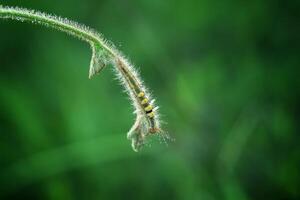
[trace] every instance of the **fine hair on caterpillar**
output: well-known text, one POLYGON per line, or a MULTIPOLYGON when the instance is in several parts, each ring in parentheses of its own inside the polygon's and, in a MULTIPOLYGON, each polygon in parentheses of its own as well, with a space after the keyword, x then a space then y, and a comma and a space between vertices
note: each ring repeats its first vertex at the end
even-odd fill
POLYGON ((97 32, 85 26, 69 20, 56 16, 21 8, 11 7, 4 7, 0 5, 0 19, 9 19, 33 23, 41 25, 61 31, 76 37, 89 43, 92 50, 92 57, 90 63, 89 74, 89 78, 91 78, 95 75, 100 73, 107 65, 111 64, 114 68, 117 76, 129 95, 135 110, 136 120, 132 127, 127 134, 127 138, 131 140, 133 150, 138 151, 146 142, 148 136, 153 135, 159 135, 164 141, 169 138, 165 132, 160 127, 160 121, 158 111, 158 107, 154 105, 154 100, 144 85, 135 69, 122 55, 113 45, 108 42, 97 32))
POLYGON ((158 134, 164 138, 168 138, 166 134, 161 130, 160 126, 160 122, 158 114, 158 107, 154 105, 155 100, 151 98, 151 96, 140 80, 138 74, 128 62, 122 57, 120 58, 116 58, 115 62, 115 66, 119 69, 118 72, 118 77, 125 86, 133 102, 135 109, 135 113, 137 114, 136 121, 127 135, 128 139, 132 140, 132 146, 135 151, 138 151, 139 148, 145 144, 145 138, 150 134, 155 135, 153 134, 158 134))

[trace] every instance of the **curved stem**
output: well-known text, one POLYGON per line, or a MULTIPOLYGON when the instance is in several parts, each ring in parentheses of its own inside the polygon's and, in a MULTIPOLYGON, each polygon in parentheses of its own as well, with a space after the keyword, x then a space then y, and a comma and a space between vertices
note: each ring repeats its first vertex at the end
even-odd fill
POLYGON ((17 20, 22 21, 26 21, 34 23, 39 24, 59 30, 84 40, 91 44, 98 45, 104 49, 112 55, 115 56, 115 54, 111 48, 106 45, 104 41, 99 34, 85 26, 84 26, 72 21, 51 15, 50 15, 32 10, 18 8, 2 7, 0 4, 0 18, 8 18, 17 20))
POLYGON ((102 39, 101 35, 89 28, 69 20, 28 9, 18 8, 4 7, 0 5, 0 18, 30 22, 52 28, 69 34, 79 38, 87 42, 91 45, 93 53, 90 65, 90 69, 89 76, 90 78, 101 71, 108 63, 113 64, 120 79, 122 84, 128 92, 135 107, 137 116, 136 122, 128 133, 128 138, 132 140, 133 149, 137 151, 144 143, 145 137, 150 134, 158 133, 162 134, 158 117, 157 109, 154 105, 154 100, 152 100, 150 95, 144 86, 133 66, 114 48, 102 39))

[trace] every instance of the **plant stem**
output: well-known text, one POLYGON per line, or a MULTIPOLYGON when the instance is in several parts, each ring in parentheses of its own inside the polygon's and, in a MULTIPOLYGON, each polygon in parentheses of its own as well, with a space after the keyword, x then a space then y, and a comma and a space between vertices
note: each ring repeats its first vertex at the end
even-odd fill
POLYGON ((130 96, 135 108, 136 117, 136 121, 130 131, 128 132, 127 137, 132 140, 132 146, 135 151, 138 151, 140 147, 144 145, 146 136, 157 133, 165 138, 166 136, 160 128, 160 123, 157 110, 159 108, 154 106, 154 100, 143 84, 134 68, 121 54, 121 53, 114 48, 101 37, 101 35, 89 28, 72 21, 43 13, 21 8, 16 8, 4 7, 0 5, 0 18, 30 22, 52 28, 69 34, 79 38, 87 42, 91 45, 93 53, 90 65, 89 78, 100 72, 106 65, 111 64, 115 67, 118 77, 130 96))
POLYGON ((94 45, 99 46, 103 48, 113 56, 115 56, 115 54, 111 48, 107 46, 99 34, 87 27, 72 21, 51 15, 50 15, 32 10, 18 8, 4 7, 0 6, 0 18, 8 18, 17 20, 22 21, 33 22, 31 23, 39 24, 56 29, 77 37, 86 41, 94 45))

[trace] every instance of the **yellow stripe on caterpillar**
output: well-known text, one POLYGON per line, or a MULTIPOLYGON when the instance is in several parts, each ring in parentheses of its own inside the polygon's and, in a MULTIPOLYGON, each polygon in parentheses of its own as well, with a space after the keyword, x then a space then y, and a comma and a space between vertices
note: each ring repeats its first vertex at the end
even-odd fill
POLYGON ((150 105, 146 107, 145 110, 146 111, 150 111, 154 108, 150 105))
POLYGON ((145 93, 144 95, 144 92, 140 92, 138 95, 139 98, 144 97, 145 93))
POLYGON ((143 105, 147 104, 148 103, 148 99, 146 98, 142 100, 141 103, 143 105))
POLYGON ((155 113, 151 112, 146 115, 150 118, 154 118, 154 114, 155 113))

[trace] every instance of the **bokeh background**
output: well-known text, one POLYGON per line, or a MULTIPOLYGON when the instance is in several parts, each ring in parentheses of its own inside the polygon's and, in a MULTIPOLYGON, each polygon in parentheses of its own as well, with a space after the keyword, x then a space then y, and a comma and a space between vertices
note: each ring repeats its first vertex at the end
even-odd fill
POLYGON ((25 7, 59 15, 85 24, 101 32, 129 57, 139 70, 146 84, 151 90, 160 106, 165 128, 175 140, 167 145, 155 141, 138 153, 133 152, 125 135, 134 121, 133 110, 127 97, 109 66, 98 76, 91 80, 87 78, 91 52, 87 44, 62 33, 35 25, 12 21, 0 20, 0 199, 7 199, 201 199, 206 200, 229 199, 235 200, 266 199, 300 199, 299 98, 300 94, 299 63, 299 1, 254 0, 250 1, 229 0, 225 1, 199 0, 172 1, 152 0, 131 1, 127 0, 63 0, 40 1, 28 0, 0 0, 1 5, 25 7))

